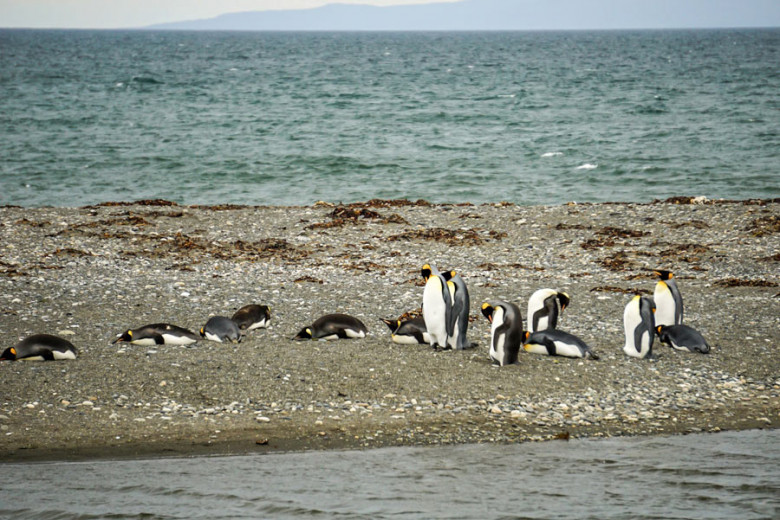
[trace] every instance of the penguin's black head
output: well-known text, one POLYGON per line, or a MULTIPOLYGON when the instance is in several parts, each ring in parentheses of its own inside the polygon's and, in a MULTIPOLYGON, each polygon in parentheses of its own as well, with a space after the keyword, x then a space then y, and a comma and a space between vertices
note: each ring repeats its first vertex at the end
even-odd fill
POLYGON ((14 347, 10 347, 6 349, 0 355, 0 360, 16 360, 16 351, 14 347))
POLYGON ((486 302, 482 304, 481 310, 482 314, 486 317, 489 322, 492 323, 493 319, 493 315, 494 307, 489 304, 489 303, 486 302))
POLYGON ((382 320, 389 328, 391 332, 392 333, 394 333, 400 326, 402 321, 398 320, 382 319, 382 320))
POLYGON ((660 278, 660 280, 668 280, 672 278, 674 276, 672 272, 667 270, 656 270, 655 269, 654 274, 660 278))
POLYGON ((312 335, 311 330, 309 327, 304 327, 297 335, 292 338, 293 340, 300 341, 311 339, 312 339, 312 335))
POLYGON ((557 296, 560 303, 561 308, 559 309, 562 311, 568 306, 570 302, 570 298, 568 294, 563 292, 559 292, 557 296))
POLYGON ((132 330, 128 330, 118 335, 117 336, 112 342, 112 344, 114 344, 118 342, 128 342, 132 341, 132 330))
POLYGON ((199 331, 201 337, 205 338, 205 327, 201 327, 199 331))
POLYGON ((531 334, 530 331, 522 331, 521 336, 523 338, 523 342, 524 344, 527 343, 531 334))
POLYGON ((421 271, 421 275, 423 279, 427 282, 428 278, 432 275, 432 269, 430 265, 426 264, 422 267, 421 271))

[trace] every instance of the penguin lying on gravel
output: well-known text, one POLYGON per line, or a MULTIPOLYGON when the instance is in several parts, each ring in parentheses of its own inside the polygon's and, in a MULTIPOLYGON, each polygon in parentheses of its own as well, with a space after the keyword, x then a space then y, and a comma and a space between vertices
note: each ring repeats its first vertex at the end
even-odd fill
POLYGON ((259 328, 266 328, 270 320, 270 308, 265 305, 249 304, 237 310, 231 318, 238 326, 241 330, 247 332, 259 328))
POLYGON ((227 341, 234 343, 239 343, 242 337, 238 324, 230 318, 219 316, 214 316, 209 319, 205 325, 200 330, 200 334, 203 338, 220 343, 227 341))
POLYGON ((659 325, 656 329, 659 340, 663 343, 677 350, 696 352, 706 354, 710 352, 710 347, 703 336, 697 330, 685 325, 675 325, 669 326, 663 325, 659 325))
POLYGON ((123 342, 128 342, 137 345, 147 346, 158 345, 189 345, 198 341, 199 337, 195 334, 188 330, 178 326, 164 323, 151 324, 135 329, 128 329, 124 333, 118 334, 116 338, 112 343, 123 342))
POLYGON ((425 326, 425 322, 423 316, 419 316, 414 318, 402 320, 397 320, 383 319, 382 321, 388 326, 391 331, 391 338, 393 342, 401 344, 430 344, 430 337, 425 326))
POLYGON ((12 347, 8 348, 0 354, 0 360, 50 361, 53 360, 65 360, 76 359, 78 354, 77 350, 73 344, 66 340, 57 336, 46 334, 34 334, 22 340, 12 347))
POLYGON ((326 340, 356 338, 364 338, 368 331, 365 325, 358 319, 348 315, 336 313, 324 315, 316 320, 309 326, 304 328, 295 336, 291 339, 300 341, 309 339, 326 340))
POLYGON ((575 358, 587 358, 598 360, 599 358, 585 342, 579 338, 569 333, 555 329, 548 329, 531 333, 526 330, 525 335, 524 349, 528 352, 553 356, 559 356, 575 358))

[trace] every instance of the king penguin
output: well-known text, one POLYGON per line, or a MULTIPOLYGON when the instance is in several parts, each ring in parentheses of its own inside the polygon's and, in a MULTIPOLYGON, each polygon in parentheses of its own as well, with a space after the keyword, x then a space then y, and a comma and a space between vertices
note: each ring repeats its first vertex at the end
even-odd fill
POLYGON ((12 347, 5 349, 0 356, 0 360, 50 361, 55 360, 69 360, 76 359, 78 354, 77 350, 73 344, 66 340, 57 336, 46 334, 35 334, 25 338, 12 347))
POLYGON ((657 311, 655 317, 657 325, 678 325, 682 324, 683 318, 683 301, 672 272, 665 270, 657 270, 653 272, 661 279, 657 282, 654 292, 654 299, 657 311))
POLYGON ((423 294, 422 311, 426 329, 430 337, 429 343, 431 347, 437 347, 446 348, 449 344, 448 340, 454 320, 452 320, 452 304, 451 293, 447 283, 448 279, 436 267, 426 263, 421 270, 422 277, 426 281, 423 294))
POLYGON ((624 325, 626 341, 623 349, 626 354, 633 357, 642 358, 648 358, 652 357, 652 350, 655 334, 655 307, 652 298, 636 295, 629 302, 626 306, 624 312, 624 325))
POLYGON ((151 324, 135 329, 128 329, 124 333, 118 334, 116 338, 112 343, 123 342, 128 342, 132 344, 145 346, 162 345, 180 345, 184 346, 192 344, 198 341, 199 337, 195 334, 188 330, 178 326, 164 323, 159 323, 155 324, 151 324))
POLYGON ((450 317, 451 323, 448 327, 449 338, 448 339, 448 346, 453 349, 457 350, 461 350, 472 347, 471 343, 467 339, 467 331, 469 322, 470 299, 467 287, 461 276, 454 271, 450 271, 450 279, 447 283, 451 298, 452 304, 452 311, 450 317))
POLYGON ((247 332, 259 328, 266 328, 270 320, 270 308, 265 305, 249 304, 237 310, 231 318, 239 327, 243 331, 247 332))
POLYGON ((304 328, 292 339, 300 341, 309 339, 322 340, 364 338, 368 331, 365 325, 358 319, 348 315, 336 313, 324 315, 316 320, 309 326, 304 328))
POLYGON ((491 300, 482 304, 482 313, 491 324, 491 340, 489 354, 494 364, 501 366, 517 363, 519 350, 522 342, 522 316, 518 305, 500 300, 491 300))
POLYGON ((221 316, 215 316, 208 319, 207 323, 200 330, 200 335, 205 339, 221 343, 227 341, 238 344, 241 340, 241 332, 237 323, 229 318, 221 316))
POLYGON ((426 329, 424 319, 421 315, 414 318, 402 320, 397 320, 383 319, 382 321, 390 328, 392 341, 399 344, 430 344, 430 337, 426 329))
POLYGON ((547 329, 531 333, 527 330, 524 335, 524 350, 531 353, 542 354, 574 358, 587 358, 598 360, 599 358, 585 342, 576 336, 567 332, 555 329, 547 329))
POLYGON ((704 337, 696 330, 688 326, 682 324, 669 326, 661 325, 657 326, 658 337, 660 341, 676 350, 695 352, 706 354, 710 352, 710 347, 704 337))
POLYGON ((558 302, 560 302, 560 313, 568 306, 570 299, 567 293, 546 288, 535 291, 529 299, 528 306, 528 331, 532 333, 538 331, 556 328, 559 313, 558 302))

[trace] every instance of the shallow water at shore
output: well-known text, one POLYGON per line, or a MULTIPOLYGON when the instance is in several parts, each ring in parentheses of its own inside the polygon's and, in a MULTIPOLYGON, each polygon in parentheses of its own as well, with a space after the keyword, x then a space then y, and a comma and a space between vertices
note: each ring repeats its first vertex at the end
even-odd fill
POLYGON ((337 451, 225 457, 3 465, 0 479, 5 498, 0 503, 2 518, 299 518, 304 517, 337 518, 518 518, 751 519, 776 518, 780 510, 780 429, 680 436, 560 441, 511 445, 471 445, 429 448, 393 448, 363 451, 337 451))

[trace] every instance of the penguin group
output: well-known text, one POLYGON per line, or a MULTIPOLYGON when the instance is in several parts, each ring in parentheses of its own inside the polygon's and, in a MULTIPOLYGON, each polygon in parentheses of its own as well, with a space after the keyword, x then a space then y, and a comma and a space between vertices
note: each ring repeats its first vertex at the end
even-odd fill
MULTIPOLYGON (((559 317, 571 301, 566 292, 545 288, 534 292, 528 300, 526 329, 519 305, 499 299, 486 300, 481 306, 481 312, 490 324, 489 359, 498 367, 517 363, 521 348, 527 352, 551 356, 596 359, 600 358, 587 343, 573 334, 558 329, 559 317)), ((391 332, 391 341, 401 344, 426 344, 437 350, 463 350, 475 347, 468 339, 470 296, 465 280, 454 270, 440 271, 434 264, 425 264, 420 271, 424 284, 421 306, 421 314, 395 320, 383 319, 391 332)), ((657 270, 653 273, 659 278, 653 297, 636 295, 627 304, 624 311, 625 344, 623 350, 629 357, 652 358, 654 338, 676 350, 709 353, 710 346, 699 332, 683 323, 683 300, 671 271, 657 270)), ((251 304, 240 308, 231 317, 211 316, 197 334, 185 328, 166 323, 155 323, 123 331, 111 343, 124 342, 145 346, 165 345, 190 346, 201 339, 238 344, 249 331, 268 327, 271 316, 267 305, 251 304)), ((79 355, 76 347, 66 339, 47 334, 35 334, 2 351, 0 360, 51 360, 74 359, 79 355)), ((369 330, 361 320, 346 314, 335 313, 324 315, 299 331, 292 339, 297 341, 365 338, 369 330)))
POLYGON ((701 334, 693 328, 682 323, 684 314, 683 299, 672 272, 665 270, 657 270, 653 272, 659 279, 654 289, 653 297, 637 295, 626 305, 624 312, 624 324, 626 341, 623 351, 630 356, 640 358, 654 358, 652 349, 655 337, 665 344, 676 350, 706 354, 710 352, 710 346, 701 334))

